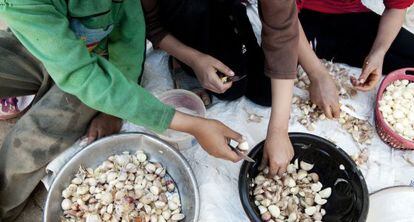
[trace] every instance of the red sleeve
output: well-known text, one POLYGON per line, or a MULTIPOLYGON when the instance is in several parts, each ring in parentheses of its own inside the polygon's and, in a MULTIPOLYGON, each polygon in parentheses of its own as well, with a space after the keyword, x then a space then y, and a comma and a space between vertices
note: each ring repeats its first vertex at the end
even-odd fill
POLYGON ((386 8, 401 9, 405 9, 409 7, 413 4, 414 0, 384 0, 384 6, 385 4, 386 8))

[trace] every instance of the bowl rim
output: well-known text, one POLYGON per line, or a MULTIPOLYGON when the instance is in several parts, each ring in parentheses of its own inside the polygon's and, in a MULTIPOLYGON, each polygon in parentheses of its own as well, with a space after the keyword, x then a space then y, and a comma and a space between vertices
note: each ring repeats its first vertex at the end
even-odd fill
POLYGON ((124 132, 117 134, 106 137, 99 140, 95 141, 79 151, 68 161, 62 166, 59 172, 55 177, 52 182, 47 195, 44 207, 44 211, 42 217, 44 222, 47 221, 47 216, 51 213, 47 210, 50 203, 50 197, 52 194, 51 190, 57 186, 56 179, 60 177, 63 173, 65 169, 77 156, 82 155, 82 152, 89 149, 94 146, 101 144, 109 140, 119 137, 134 135, 139 136, 149 137, 149 138, 161 143, 168 149, 178 157, 189 175, 191 184, 194 188, 194 193, 193 193, 195 200, 194 213, 195 211, 194 221, 198 221, 200 213, 200 198, 199 189, 195 175, 190 165, 183 155, 175 148, 171 145, 163 140, 157 137, 147 133, 141 132, 124 132))
MULTIPOLYGON (((368 215, 369 207, 369 198, 370 194, 369 194, 365 178, 355 163, 344 150, 337 145, 330 141, 326 139, 316 135, 302 132, 289 132, 289 138, 296 137, 301 137, 315 139, 328 144, 336 148, 345 158, 345 160, 354 166, 354 171, 357 175, 361 182, 362 189, 363 193, 368 194, 363 197, 363 206, 361 214, 362 216, 358 220, 358 222, 365 222, 368 215)), ((245 187, 246 182, 246 178, 244 177, 243 172, 247 171, 250 166, 253 164, 244 160, 240 169, 240 170, 238 181, 239 197, 244 210, 249 220, 254 221, 252 214, 254 207, 250 204, 248 192, 243 192, 245 187)), ((255 147, 247 154, 251 157, 253 153, 254 154, 260 151, 259 147, 263 144, 265 140, 264 140, 255 145, 255 147)), ((256 213, 254 216, 258 216, 256 213)))

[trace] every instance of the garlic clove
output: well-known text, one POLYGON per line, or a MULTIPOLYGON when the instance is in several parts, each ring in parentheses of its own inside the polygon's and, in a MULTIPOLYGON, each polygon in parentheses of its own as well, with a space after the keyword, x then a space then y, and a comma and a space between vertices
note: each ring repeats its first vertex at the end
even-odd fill
POLYGON ((309 171, 313 168, 314 165, 306 162, 305 161, 301 161, 300 163, 300 167, 302 170, 309 171))
POLYGON ((238 148, 243 151, 248 151, 250 147, 249 146, 248 142, 246 141, 242 141, 244 142, 239 143, 238 148))
POLYGON ((325 198, 326 199, 330 197, 332 191, 333 190, 329 187, 324 189, 320 191, 319 190, 319 194, 321 198, 325 198))

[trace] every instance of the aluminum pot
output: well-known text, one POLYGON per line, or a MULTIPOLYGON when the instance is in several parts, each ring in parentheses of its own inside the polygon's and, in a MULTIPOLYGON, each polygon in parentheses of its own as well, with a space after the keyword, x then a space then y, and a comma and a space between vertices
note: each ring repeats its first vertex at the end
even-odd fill
POLYGON ((60 207, 62 200, 61 193, 63 189, 67 187, 78 170, 80 165, 87 167, 95 168, 98 166, 111 155, 120 154, 125 151, 129 151, 130 153, 134 153, 138 150, 143 150, 149 156, 149 160, 161 163, 167 169, 167 173, 173 178, 177 186, 180 195, 182 206, 182 210, 186 217, 182 222, 194 222, 198 221, 200 204, 199 191, 194 174, 188 163, 182 155, 173 147, 160 139, 150 135, 142 133, 125 133, 104 138, 93 143, 77 153, 71 160, 66 163, 52 183, 46 201, 43 218, 43 222, 53 222, 60 221, 60 216, 64 214, 60 207))

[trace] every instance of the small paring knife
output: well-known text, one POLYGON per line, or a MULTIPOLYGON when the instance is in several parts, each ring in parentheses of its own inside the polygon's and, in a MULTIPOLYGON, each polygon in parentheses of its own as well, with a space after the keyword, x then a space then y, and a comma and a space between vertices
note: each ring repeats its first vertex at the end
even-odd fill
POLYGON ((243 79, 248 75, 236 76, 231 76, 219 75, 220 78, 223 84, 225 84, 231 82, 236 82, 241 80, 243 79))

